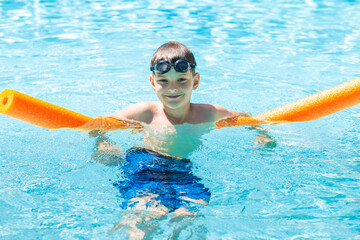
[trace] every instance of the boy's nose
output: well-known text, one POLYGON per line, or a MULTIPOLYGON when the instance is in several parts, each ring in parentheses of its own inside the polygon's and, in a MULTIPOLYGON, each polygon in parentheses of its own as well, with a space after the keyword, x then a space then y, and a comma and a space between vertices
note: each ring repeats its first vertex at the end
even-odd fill
POLYGON ((177 87, 176 83, 170 83, 168 87, 168 91, 170 92, 171 91, 176 91, 174 92, 178 91, 178 87, 177 87))
POLYGON ((169 93, 173 94, 178 92, 178 89, 176 88, 169 88, 168 90, 168 94, 169 93))

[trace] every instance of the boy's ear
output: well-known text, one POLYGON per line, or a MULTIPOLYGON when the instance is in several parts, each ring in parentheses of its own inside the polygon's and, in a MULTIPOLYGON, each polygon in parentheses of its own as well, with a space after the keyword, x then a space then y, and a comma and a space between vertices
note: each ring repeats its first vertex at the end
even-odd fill
POLYGON ((155 91, 155 78, 153 74, 151 74, 150 77, 150 82, 153 90, 155 91))
POLYGON ((194 75, 193 79, 194 78, 193 86, 193 90, 196 90, 198 88, 200 79, 200 74, 198 72, 194 75))

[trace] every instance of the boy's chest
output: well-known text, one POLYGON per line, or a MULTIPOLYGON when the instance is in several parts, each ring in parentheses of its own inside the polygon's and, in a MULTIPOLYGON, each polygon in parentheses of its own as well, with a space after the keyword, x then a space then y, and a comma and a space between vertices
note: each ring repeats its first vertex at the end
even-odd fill
MULTIPOLYGON (((189 114, 184 120, 184 121, 179 120, 177 121, 171 121, 167 115, 162 111, 163 112, 158 111, 153 114, 152 119, 150 119, 149 124, 150 125, 172 126, 172 128, 174 124, 182 125, 180 124, 196 124, 207 123, 213 121, 213 119, 209 119, 208 115, 203 114, 199 114, 193 113, 189 114)), ((172 130, 173 133, 177 130, 172 130)))

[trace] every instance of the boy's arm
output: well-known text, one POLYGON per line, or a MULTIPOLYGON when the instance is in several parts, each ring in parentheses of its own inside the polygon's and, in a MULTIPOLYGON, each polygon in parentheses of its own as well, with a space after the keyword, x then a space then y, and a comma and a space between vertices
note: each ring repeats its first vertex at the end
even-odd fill
POLYGON ((219 120, 219 119, 227 117, 242 116, 247 117, 251 117, 251 114, 247 112, 243 111, 244 112, 238 112, 231 110, 226 109, 226 108, 219 105, 211 105, 216 108, 215 115, 215 120, 219 120))
MULTIPOLYGON (((102 163, 106 165, 118 165, 121 160, 122 162, 122 153, 119 147, 112 141, 105 137, 101 131, 97 130, 94 130, 88 133, 90 137, 97 137, 96 145, 94 153, 92 155, 92 160, 102 163)), ((120 112, 105 116, 103 117, 111 117, 120 120, 130 120, 143 122, 148 123, 150 122, 153 116, 153 112, 154 104, 151 102, 139 102, 141 103, 134 104, 127 107, 120 112)))
POLYGON ((152 102, 141 102, 129 106, 119 112, 109 115, 106 117, 111 117, 120 120, 130 120, 143 122, 148 123, 150 123, 153 117, 153 113, 156 108, 155 104, 152 102))
MULTIPOLYGON (((254 139, 254 143, 259 146, 261 146, 267 148, 272 148, 276 147, 276 142, 268 135, 266 130, 259 126, 255 127, 252 128, 256 129, 259 133, 259 135, 254 139)), ((227 110, 226 109, 220 106, 216 106, 220 113, 220 115, 225 115, 222 117, 231 117, 238 116, 247 117, 251 117, 251 114, 247 112, 243 111, 242 112, 238 112, 231 110, 227 110), (229 113, 226 116, 226 111, 229 113)))
POLYGON ((92 160, 109 166, 117 166, 122 160, 122 152, 118 146, 113 142, 103 135, 102 134, 98 136, 97 137, 96 146, 92 155, 92 160))

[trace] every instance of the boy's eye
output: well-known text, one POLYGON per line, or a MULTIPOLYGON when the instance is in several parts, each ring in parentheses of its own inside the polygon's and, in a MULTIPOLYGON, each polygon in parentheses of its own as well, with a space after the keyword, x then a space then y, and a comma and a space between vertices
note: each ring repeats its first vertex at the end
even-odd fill
POLYGON ((184 82, 188 79, 182 78, 178 79, 179 82, 184 82))
POLYGON ((164 79, 159 79, 158 82, 163 83, 167 83, 168 81, 164 79))

